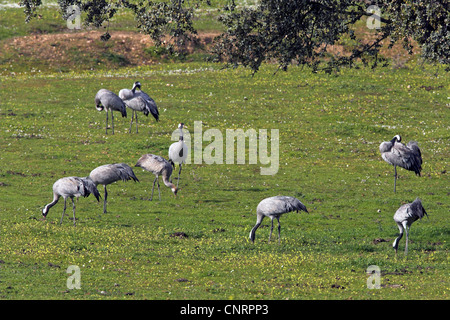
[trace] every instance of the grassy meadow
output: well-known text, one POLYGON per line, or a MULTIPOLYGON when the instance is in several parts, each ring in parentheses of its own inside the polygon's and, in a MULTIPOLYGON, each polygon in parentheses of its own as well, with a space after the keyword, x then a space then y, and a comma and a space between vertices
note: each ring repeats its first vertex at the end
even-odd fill
MULTIPOLYGON (((337 75, 314 74, 306 68, 291 67, 287 72, 276 72, 275 65, 266 65, 254 76, 246 69, 223 69, 221 65, 202 62, 161 62, 152 65, 90 70, 15 72, 8 68, 0 77, 0 299, 153 299, 157 300, 236 299, 292 300, 315 299, 359 300, 416 299, 448 299, 449 289, 449 165, 450 147, 449 77, 442 69, 412 60, 399 67, 345 70, 337 75), (166 157, 178 122, 185 122, 192 136, 195 121, 202 121, 203 131, 218 129, 223 135, 223 156, 227 129, 276 129, 279 133, 279 168, 275 175, 260 175, 262 163, 228 164, 189 163, 183 166, 177 198, 161 183, 161 202, 156 195, 149 201, 154 176, 136 167, 134 171, 140 182, 118 182, 108 186, 108 213, 102 214, 103 199, 98 203, 92 195, 76 201, 77 227, 73 226, 71 204, 69 200, 63 224, 59 225, 64 201, 60 200, 43 220, 42 208, 52 200, 52 185, 57 179, 67 176, 87 176, 94 167, 109 163, 124 162, 133 167, 142 154, 151 153, 166 157), (105 113, 95 110, 94 97, 99 89, 106 88, 116 92, 138 80, 159 106, 160 122, 139 113, 139 134, 128 132, 131 116, 123 118, 115 112, 115 134, 105 134, 105 113), (398 169, 397 193, 393 193, 393 167, 382 160, 378 148, 382 141, 389 140, 398 133, 405 141, 416 140, 421 148, 424 162, 421 178, 403 169, 398 169), (257 232, 254 245, 247 238, 256 220, 256 207, 261 199, 275 195, 294 195, 307 206, 309 213, 288 213, 281 217, 281 243, 277 242, 276 226, 271 243, 267 243, 271 221, 266 218, 257 232), (400 205, 412 201, 419 196, 430 217, 412 224, 407 258, 403 253, 405 242, 403 237, 397 258, 391 246, 399 231, 392 217, 400 205), (368 289, 366 269, 373 264, 381 268, 381 289, 368 289), (66 269, 72 265, 80 267, 81 289, 68 289, 66 269)), ((202 149, 191 149, 191 156, 205 151, 211 141, 202 136, 202 149)), ((25 71, 27 62, 20 59, 18 66, 25 71)))

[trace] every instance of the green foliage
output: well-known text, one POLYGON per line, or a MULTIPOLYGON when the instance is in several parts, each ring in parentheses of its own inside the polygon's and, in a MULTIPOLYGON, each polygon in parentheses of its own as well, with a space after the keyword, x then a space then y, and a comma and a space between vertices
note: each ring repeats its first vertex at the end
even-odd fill
MULTIPOLYGON (((307 0, 297 1, 275 0, 261 0, 251 7, 237 5, 235 0, 224 2, 220 19, 226 29, 216 40, 211 59, 215 61, 225 61, 234 66, 243 65, 256 72, 263 62, 275 60, 281 70, 286 70, 291 64, 306 65, 312 68, 313 72, 320 70, 330 73, 344 67, 355 67, 359 61, 374 68, 380 64, 385 66, 388 62, 379 54, 384 41, 399 42, 411 53, 414 40, 419 44, 424 59, 449 66, 450 34, 448 29, 449 21, 449 10, 447 5, 440 1, 431 1, 417 0, 406 2, 399 0, 384 1, 377 5, 381 15, 375 17, 380 23, 380 27, 374 30, 374 38, 357 38, 351 26, 365 17, 374 18, 373 12, 369 12, 366 2, 357 0, 330 1, 326 0, 307 0), (341 38, 347 36, 356 42, 349 55, 330 54, 329 47, 337 44, 341 38)), ((187 44, 197 40, 194 19, 197 10, 203 4, 211 6, 212 2, 203 0, 189 1, 180 0, 158 1, 104 1, 58 0, 64 18, 67 7, 76 3, 86 15, 85 24, 98 28, 108 23, 121 10, 131 10, 134 14, 137 26, 142 32, 151 36, 157 46, 163 45, 171 52, 184 52, 187 44)), ((33 17, 41 1, 23 0, 27 22, 33 17)), ((108 28, 101 38, 106 42, 110 37, 108 28)))

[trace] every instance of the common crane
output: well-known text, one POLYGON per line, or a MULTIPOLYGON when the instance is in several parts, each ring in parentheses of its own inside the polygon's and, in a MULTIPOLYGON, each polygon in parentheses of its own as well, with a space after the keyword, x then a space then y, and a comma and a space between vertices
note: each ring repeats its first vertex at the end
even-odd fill
POLYGON ((126 106, 122 99, 117 96, 116 94, 109 90, 105 89, 100 89, 96 94, 95 98, 96 110, 101 111, 106 110, 106 124, 105 131, 107 135, 108 121, 108 111, 111 111, 112 133, 114 135, 114 118, 113 111, 119 111, 122 115, 122 117, 127 117, 126 106))
POLYGON ((270 241, 273 229, 273 221, 275 217, 278 221, 278 240, 280 243, 280 231, 281 229, 280 220, 281 215, 293 211, 302 211, 308 212, 306 207, 297 198, 289 196, 274 196, 262 200, 258 205, 256 211, 257 215, 257 219, 256 224, 252 229, 249 236, 250 239, 253 243, 255 239, 255 233, 258 228, 261 224, 264 217, 269 217, 271 220, 271 228, 269 236, 269 243, 270 241))
POLYGON ((42 213, 43 217, 46 218, 50 208, 54 206, 58 201, 61 196, 64 198, 64 207, 60 223, 61 225, 65 214, 67 198, 71 198, 73 206, 73 220, 74 226, 76 225, 75 212, 75 208, 74 197, 81 197, 79 196, 88 197, 92 193, 96 198, 99 202, 100 195, 94 183, 90 179, 77 177, 71 176, 73 177, 65 177, 58 180, 53 184, 53 201, 44 207, 42 213))
POLYGON ((169 161, 160 156, 151 154, 144 154, 137 162, 135 166, 140 167, 148 171, 153 173, 156 177, 153 183, 152 193, 150 201, 153 199, 153 195, 155 184, 157 181, 159 196, 159 200, 161 200, 160 188, 159 181, 159 177, 161 174, 164 184, 171 189, 175 196, 177 195, 178 188, 169 180, 172 173, 172 166, 169 161))
POLYGON ((178 127, 180 131, 179 141, 174 143, 170 145, 169 150, 169 163, 170 161, 174 169, 175 167, 175 163, 179 163, 179 168, 177 184, 177 189, 178 187, 179 181, 182 168, 182 164, 185 163, 188 153, 188 148, 184 141, 183 136, 183 130, 184 124, 180 123, 178 127))
POLYGON ((137 112, 143 112, 146 117, 150 112, 157 121, 159 120, 159 112, 157 106, 155 102, 149 95, 142 91, 140 91, 141 87, 140 81, 136 81, 133 85, 132 89, 121 89, 119 92, 119 97, 123 100, 127 107, 132 110, 132 115, 130 125, 130 129, 129 131, 130 133, 134 117, 136 124, 136 133, 138 133, 138 125, 137 112), (138 87, 139 91, 135 91, 138 87))
POLYGON ((135 175, 131 167, 124 163, 117 163, 113 164, 108 164, 100 166, 92 170, 89 175, 88 178, 92 180, 96 186, 100 184, 104 185, 104 200, 103 213, 107 212, 106 208, 107 206, 107 195, 108 197, 107 189, 107 185, 120 180, 124 181, 133 180, 136 182, 139 182, 138 178, 135 175))
POLYGON ((408 142, 406 146, 401 143, 401 139, 400 135, 396 135, 391 141, 386 141, 381 143, 379 147, 382 157, 386 162, 394 166, 394 192, 396 192, 397 166, 398 166, 410 171, 414 171, 416 175, 420 176, 422 161, 421 152, 418 146, 417 142, 413 141, 408 142))
POLYGON ((397 225, 400 233, 393 243, 393 248, 395 249, 395 253, 397 254, 398 246, 400 240, 403 236, 404 231, 406 231, 406 236, 405 255, 407 254, 408 246, 409 229, 412 223, 419 219, 422 219, 427 213, 422 205, 421 200, 417 198, 411 203, 405 204, 400 207, 395 213, 393 218, 397 225))

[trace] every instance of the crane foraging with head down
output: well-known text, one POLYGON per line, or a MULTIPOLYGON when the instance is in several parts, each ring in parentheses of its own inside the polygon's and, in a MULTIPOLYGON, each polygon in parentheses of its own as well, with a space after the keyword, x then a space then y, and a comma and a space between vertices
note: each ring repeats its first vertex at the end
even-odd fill
POLYGON ((100 195, 94 183, 90 179, 77 177, 65 177, 56 181, 53 185, 53 201, 44 207, 42 213, 43 217, 46 218, 50 208, 54 206, 58 201, 61 196, 64 198, 64 207, 63 212, 60 223, 61 225, 65 214, 67 198, 71 198, 73 206, 73 220, 74 226, 76 225, 75 212, 75 208, 74 197, 81 197, 79 196, 88 197, 92 193, 96 198, 99 202, 100 195))
POLYGON ((133 171, 131 167, 124 163, 117 163, 113 164, 108 164, 100 166, 96 168, 91 171, 88 177, 96 186, 100 184, 104 185, 104 202, 103 213, 106 213, 107 197, 108 196, 107 189, 107 185, 120 180, 124 181, 133 180, 136 182, 139 182, 133 171))
POLYGON ((127 117, 126 107, 122 99, 117 96, 116 94, 109 90, 105 89, 100 89, 96 94, 95 98, 96 110, 101 111, 106 110, 106 124, 105 131, 107 135, 108 123, 108 111, 112 111, 111 112, 112 134, 114 134, 114 118, 113 111, 119 111, 122 115, 122 117, 127 117))
POLYGON ((308 212, 304 204, 300 202, 297 198, 288 196, 274 196, 262 200, 258 205, 256 211, 257 215, 257 219, 256 224, 252 229, 249 236, 250 239, 253 243, 255 239, 255 233, 258 228, 261 224, 264 217, 269 217, 271 220, 271 228, 269 236, 269 243, 270 241, 273 229, 273 221, 275 217, 278 221, 278 240, 280 243, 280 231, 281 229, 280 220, 281 215, 293 211, 302 211, 308 212))
POLYGON ((178 188, 169 180, 172 173, 172 167, 171 163, 162 157, 157 155, 149 154, 144 154, 137 162, 135 166, 140 167, 146 170, 152 172, 156 176, 153 183, 152 194, 150 200, 150 202, 153 198, 153 194, 156 181, 157 182, 159 195, 159 200, 161 200, 160 188, 159 181, 159 176, 161 175, 164 183, 167 187, 171 189, 175 196, 177 195, 178 188))
POLYGON ((123 100, 127 107, 132 110, 132 115, 131 119, 129 132, 131 133, 131 129, 134 117, 136 125, 136 133, 138 133, 138 123, 137 112, 143 112, 146 117, 150 112, 157 121, 159 120, 159 112, 156 104, 154 100, 147 94, 141 90, 141 85, 139 81, 136 81, 133 85, 132 89, 121 89, 119 92, 119 97, 123 100), (138 87, 139 91, 135 91, 138 87))
POLYGON ((398 166, 410 171, 414 171, 416 175, 420 176, 422 161, 421 152, 418 146, 417 142, 413 141, 408 142, 406 146, 401 143, 401 139, 400 135, 396 135, 391 141, 386 141, 381 143, 379 147, 382 157, 386 162, 394 166, 394 192, 396 192, 397 166, 398 166))
POLYGON ((393 248, 395 249, 395 253, 397 254, 398 246, 400 240, 403 236, 404 231, 406 231, 406 235, 405 254, 406 256, 408 249, 408 244, 409 230, 412 223, 419 219, 422 219, 426 214, 428 218, 427 213, 422 205, 420 198, 415 198, 414 202, 402 205, 396 212, 393 218, 397 225, 400 233, 393 243, 393 248))

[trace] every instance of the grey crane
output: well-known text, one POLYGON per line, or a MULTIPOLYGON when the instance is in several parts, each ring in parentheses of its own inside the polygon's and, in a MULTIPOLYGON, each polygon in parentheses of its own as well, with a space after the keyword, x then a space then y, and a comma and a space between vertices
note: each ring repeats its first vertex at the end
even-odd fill
POLYGON ((172 165, 174 169, 175 167, 175 163, 179 163, 179 168, 177 184, 177 189, 178 187, 179 181, 182 168, 182 164, 185 163, 188 153, 188 148, 184 141, 183 135, 183 131, 184 123, 180 123, 178 127, 180 131, 179 141, 174 143, 170 145, 168 155, 169 153, 169 161, 172 165))
POLYGON ((133 180, 136 182, 139 182, 138 178, 135 175, 131 167, 124 163, 115 163, 113 164, 107 164, 100 166, 96 168, 91 171, 88 177, 96 186, 100 184, 104 185, 104 200, 103 213, 107 212, 106 208, 107 206, 107 195, 108 197, 107 189, 107 185, 120 180, 124 181, 133 180))
POLYGON ((269 243, 270 241, 273 229, 273 221, 275 217, 278 221, 278 240, 280 243, 280 234, 281 226, 279 220, 282 214, 287 213, 293 211, 302 211, 308 212, 306 207, 297 198, 289 196, 274 196, 262 200, 258 205, 256 210, 257 216, 257 220, 255 225, 252 229, 249 236, 250 240, 254 243, 255 235, 256 231, 263 221, 264 217, 269 217, 271 220, 271 228, 269 236, 269 243))
POLYGON ((42 213, 43 217, 46 218, 50 208, 54 206, 58 201, 61 196, 64 198, 64 207, 63 212, 60 223, 61 225, 65 214, 67 198, 71 198, 73 206, 73 220, 74 226, 76 225, 75 212, 75 208, 74 197, 78 198, 79 196, 88 197, 92 193, 96 198, 99 202, 100 195, 94 183, 90 179, 77 177, 71 176, 73 177, 65 177, 58 180, 53 184, 53 201, 44 207, 42 213))
POLYGON ((126 106, 122 99, 117 96, 116 94, 109 90, 105 89, 100 89, 96 94, 95 98, 96 110, 101 111, 106 110, 106 124, 105 131, 107 135, 108 121, 108 111, 111 111, 112 133, 114 135, 114 118, 113 111, 119 111, 122 115, 122 117, 127 117, 126 106))
POLYGON ((386 141, 381 143, 379 147, 382 157, 386 162, 394 166, 394 192, 396 192, 397 166, 398 166, 410 171, 414 171, 416 175, 420 176, 422 161, 421 152, 418 146, 417 142, 413 141, 408 142, 406 146, 401 143, 401 136, 396 134, 391 141, 386 141))
POLYGON ((119 92, 119 97, 123 100, 127 107, 132 110, 132 115, 130 124, 130 128, 129 132, 131 133, 131 129, 134 117, 136 125, 136 133, 138 133, 138 125, 137 112, 143 112, 146 117, 150 112, 157 121, 159 120, 159 112, 156 104, 154 100, 147 94, 141 90, 141 85, 139 81, 136 81, 133 85, 132 89, 121 89, 119 92), (137 87, 140 91, 135 91, 137 87))
POLYGON ((161 200, 159 177, 161 174, 164 184, 171 189, 175 196, 177 195, 178 188, 169 180, 172 173, 172 167, 171 163, 162 157, 157 155, 149 154, 144 154, 137 162, 135 166, 140 167, 148 171, 153 173, 156 177, 153 183, 152 193, 150 201, 153 199, 153 195, 155 184, 157 181, 159 196, 159 200, 161 200))
POLYGON ((395 249, 395 253, 397 253, 399 242, 403 236, 404 231, 406 231, 406 236, 405 255, 407 254, 408 246, 409 229, 412 223, 419 219, 423 219, 424 215, 428 215, 422 204, 420 199, 416 198, 412 203, 405 204, 400 207, 395 213, 393 218, 397 225, 400 233, 393 243, 393 248, 395 249))

